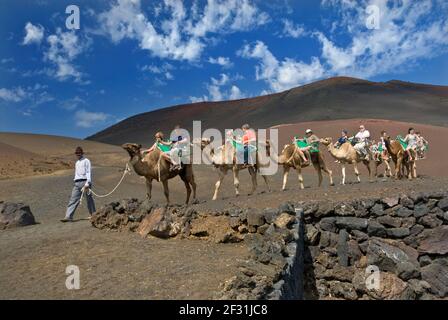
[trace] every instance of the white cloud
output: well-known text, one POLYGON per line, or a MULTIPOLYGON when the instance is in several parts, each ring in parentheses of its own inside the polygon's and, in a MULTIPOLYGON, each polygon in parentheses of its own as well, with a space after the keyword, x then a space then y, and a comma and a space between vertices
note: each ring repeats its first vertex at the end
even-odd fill
POLYGON ((245 45, 238 53, 241 57, 258 59, 260 64, 256 66, 256 80, 265 80, 269 85, 271 90, 275 92, 281 91, 316 80, 324 76, 325 71, 318 58, 313 56, 310 63, 308 64, 302 61, 297 61, 290 58, 286 58, 282 61, 280 61, 272 54, 267 46, 261 41, 257 41, 253 46, 249 45, 245 45))
POLYGON ((80 109, 82 110, 78 110, 75 114, 75 118, 76 124, 79 127, 86 128, 90 128, 101 124, 107 121, 111 118, 111 115, 101 112, 90 112, 83 109, 80 109))
POLYGON ((171 71, 174 70, 174 66, 168 63, 162 63, 164 64, 158 66, 154 65, 144 65, 141 69, 141 71, 146 72, 146 71, 155 74, 162 75, 164 76, 166 80, 173 80, 174 76, 171 71))
POLYGON ((11 89, 4 88, 0 88, 0 99, 1 99, 7 102, 20 102, 24 100, 27 96, 26 92, 20 87, 11 89))
POLYGON ((48 86, 37 83, 32 86, 11 88, 11 89, 4 88, 0 88, 0 100, 19 104, 19 110, 24 114, 31 115, 33 109, 41 105, 55 100, 51 94, 46 91, 47 87, 48 86))
POLYGON ((206 88, 208 92, 208 95, 204 95, 200 97, 191 96, 189 97, 191 102, 214 101, 219 101, 240 99, 244 98, 245 94, 241 91, 239 87, 234 84, 231 84, 231 82, 241 79, 241 75, 232 76, 222 73, 218 79, 212 77, 209 83, 206 84, 206 88))
POLYGON ((60 106, 64 109, 67 110, 71 111, 77 109, 82 105, 86 105, 86 101, 78 96, 76 96, 72 98, 61 102, 60 106))
POLYGON ((305 28, 303 26, 294 24, 295 23, 288 19, 283 19, 283 35, 286 36, 294 38, 299 38, 305 36, 306 34, 305 28))
POLYGON ((88 41, 82 41, 75 32, 62 32, 61 29, 57 29, 56 33, 47 37, 47 41, 49 46, 44 54, 44 59, 54 64, 56 69, 51 69, 48 73, 60 81, 65 81, 71 79, 79 83, 87 83, 83 78, 84 76, 78 68, 73 62, 89 45, 88 41))
MULTIPOLYGON (((366 0, 361 1, 347 0, 323 0, 322 4, 329 7, 334 7, 339 16, 339 23, 331 28, 331 32, 344 33, 344 37, 337 37, 344 40, 344 45, 339 44, 322 31, 316 31, 311 34, 321 46, 321 56, 312 57, 309 63, 290 58, 277 59, 263 42, 259 41, 251 45, 246 45, 236 53, 240 56, 259 60, 256 70, 256 79, 265 81, 269 84, 270 92, 278 92, 322 78, 341 75, 365 78, 369 78, 377 75, 404 70, 410 65, 415 65, 418 61, 440 55, 448 51, 448 16, 437 12, 446 12, 447 5, 442 1, 436 0, 408 1, 366 0), (371 30, 366 27, 366 19, 368 15, 365 11, 368 5, 376 5, 380 10, 380 28, 376 30, 371 30)), ((291 36, 301 34, 301 30, 285 19, 284 32, 292 31, 291 36)))
POLYGON ((25 36, 22 43, 24 45, 28 45, 33 43, 40 44, 44 36, 44 29, 42 26, 38 25, 34 25, 30 22, 28 22, 25 26, 25 36))
POLYGON ((163 16, 168 18, 157 22, 150 21, 141 8, 139 0, 117 0, 108 11, 101 13, 98 19, 103 33, 109 36, 115 44, 125 39, 132 39, 138 41, 140 48, 151 52, 154 56, 176 60, 197 61, 205 48, 208 34, 213 33, 224 33, 248 30, 266 23, 269 19, 268 15, 260 10, 249 0, 208 0, 201 13, 196 2, 190 10, 186 10, 182 1, 166 0, 162 4, 157 4, 154 9, 157 17, 163 16))
POLYGON ((320 32, 315 33, 322 47, 322 57, 326 62, 329 76, 341 74, 365 78, 401 70, 421 59, 431 58, 448 51, 448 16, 436 12, 443 12, 443 2, 431 0, 390 2, 383 0, 365 0, 360 2, 345 0, 325 0, 324 5, 335 7, 341 18, 340 26, 344 28, 351 40, 347 45, 339 45, 320 32), (364 9, 369 5, 376 5, 379 9, 380 15, 379 20, 380 24, 378 30, 369 30, 365 25, 367 15, 364 9))
POLYGON ((209 56, 208 62, 212 64, 216 64, 227 68, 232 66, 232 63, 228 57, 224 57, 220 56, 216 58, 210 57, 209 56))

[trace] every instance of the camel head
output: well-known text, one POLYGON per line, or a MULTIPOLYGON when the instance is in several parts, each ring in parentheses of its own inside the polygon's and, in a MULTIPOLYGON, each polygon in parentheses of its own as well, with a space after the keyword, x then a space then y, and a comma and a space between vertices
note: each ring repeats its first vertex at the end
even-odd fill
POLYGON ((142 146, 140 144, 130 143, 126 143, 122 145, 122 148, 126 150, 130 156, 131 158, 135 156, 140 154, 140 150, 142 146))
POLYGON ((331 137, 327 137, 320 140, 320 141, 323 145, 327 146, 331 145, 333 141, 331 137))

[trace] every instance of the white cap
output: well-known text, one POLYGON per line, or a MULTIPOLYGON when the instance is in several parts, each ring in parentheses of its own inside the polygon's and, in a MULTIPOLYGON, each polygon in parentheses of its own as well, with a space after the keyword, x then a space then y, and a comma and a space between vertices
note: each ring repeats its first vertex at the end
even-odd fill
POLYGON ((304 132, 307 133, 305 134, 312 133, 312 130, 311 129, 308 129, 304 132))

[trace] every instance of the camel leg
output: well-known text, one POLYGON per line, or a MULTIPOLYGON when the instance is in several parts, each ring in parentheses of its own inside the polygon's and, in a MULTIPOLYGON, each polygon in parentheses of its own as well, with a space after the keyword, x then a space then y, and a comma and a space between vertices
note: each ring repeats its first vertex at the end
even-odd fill
POLYGON ((375 167, 374 172, 374 177, 377 178, 378 176, 378 168, 381 163, 379 162, 374 160, 375 167))
POLYGON ((369 177, 369 181, 373 182, 372 181, 371 170, 370 166, 370 162, 368 161, 363 161, 363 162, 366 167, 368 171, 369 177))
POLYGON ((185 177, 189 184, 190 184, 193 191, 193 200, 196 200, 196 192, 197 184, 196 184, 194 175, 192 167, 187 167, 185 177))
POLYGON ((323 178, 322 173, 322 169, 320 164, 318 163, 313 163, 313 167, 314 167, 318 175, 318 187, 320 187, 322 183, 323 178))
POLYGON ((268 177, 266 175, 262 175, 263 178, 265 182, 266 186, 268 190, 268 192, 271 192, 271 189, 269 183, 268 177))
POLYGON ((250 193, 247 195, 252 195, 255 191, 257 187, 257 174, 256 170, 252 167, 249 167, 248 169, 251 176, 252 185, 252 189, 250 193))
POLYGON ((417 178, 417 174, 416 163, 414 162, 412 167, 413 169, 413 177, 416 178, 417 178))
POLYGON ((384 161, 386 167, 385 171, 385 175, 386 177, 390 177, 392 175, 391 170, 391 169, 390 165, 388 161, 384 161))
POLYGON ((299 165, 296 169, 298 175, 298 179, 300 187, 300 189, 304 189, 303 178, 301 170, 301 168, 299 165))
MULTIPOLYGON (((354 167, 354 171, 357 178, 358 183, 362 182, 361 181, 359 175, 360 177, 359 169, 358 171, 357 163, 355 162, 353 163, 354 167)), ((370 172, 370 167, 369 170, 370 172)))
POLYGON ((330 185, 333 186, 334 186, 333 178, 332 176, 332 172, 331 170, 327 168, 325 164, 324 163, 322 167, 321 165, 321 170, 327 174, 328 174, 330 182, 330 185))
POLYGON ((191 187, 189 182, 186 176, 187 175, 180 175, 181 178, 185 185, 187 191, 186 204, 190 203, 189 202, 190 197, 191 193, 191 187))
POLYGON ((146 189, 147 191, 146 196, 146 200, 149 201, 151 200, 152 192, 152 179, 148 178, 146 178, 146 189))
POLYGON ((224 178, 227 172, 227 169, 223 168, 222 167, 219 171, 219 178, 215 185, 215 191, 212 200, 216 200, 217 198, 219 189, 224 178))
POLYGON ((233 171, 234 183, 235 192, 236 196, 239 196, 239 183, 240 185, 239 176, 239 169, 235 167, 233 167, 233 171))
POLYGON ((163 180, 162 182, 164 194, 166 198, 167 204, 170 204, 169 195, 168 180, 163 180))
POLYGON ((286 188, 287 179, 290 168, 289 166, 284 165, 283 168, 283 182, 282 189, 283 191, 287 189, 286 188))
POLYGON ((342 174, 342 183, 340 184, 345 185, 346 173, 346 171, 345 164, 342 164, 342 170, 341 168, 342 174))

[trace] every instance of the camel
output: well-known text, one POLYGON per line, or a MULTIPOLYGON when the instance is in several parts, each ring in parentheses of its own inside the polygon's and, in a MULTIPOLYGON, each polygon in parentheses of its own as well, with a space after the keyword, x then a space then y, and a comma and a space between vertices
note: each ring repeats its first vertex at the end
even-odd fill
MULTIPOLYGON (((296 144, 286 144, 277 160, 279 164, 283 165, 283 180, 282 191, 286 190, 286 186, 288 174, 291 167, 297 171, 300 188, 304 190, 303 177, 301 172, 302 168, 304 168, 310 165, 310 163, 305 163, 300 155, 301 151, 296 144)), ((307 152, 306 157, 311 160, 311 162, 318 175, 319 180, 318 185, 320 187, 323 179, 322 174, 322 170, 329 175, 330 185, 334 186, 332 175, 332 171, 328 169, 324 161, 322 154, 318 152, 313 153, 307 152)))
POLYGON ((392 171, 390 166, 390 162, 391 158, 387 152, 387 150, 374 150, 373 146, 371 146, 370 151, 372 155, 372 159, 375 165, 374 177, 378 179, 378 167, 382 165, 384 163, 386 168, 385 169, 383 177, 391 177, 392 175, 392 171), (383 154, 384 151, 386 152, 386 155, 383 154))
POLYGON ((360 174, 356 163, 362 162, 367 168, 369 173, 369 177, 371 180, 371 170, 369 165, 370 161, 362 158, 350 142, 345 142, 338 148, 335 147, 331 137, 327 137, 329 138, 321 139, 321 143, 327 147, 329 152, 342 166, 342 180, 341 184, 344 185, 346 177, 345 170, 345 164, 353 164, 356 177, 358 182, 360 182, 360 174))
MULTIPOLYGON (((256 165, 245 165, 236 163, 235 150, 234 146, 230 143, 227 143, 222 146, 215 149, 210 146, 211 140, 204 138, 200 140, 201 148, 203 150, 207 147, 205 154, 210 164, 211 162, 218 171, 219 178, 215 185, 215 189, 212 200, 216 200, 218 196, 219 190, 223 180, 229 170, 232 170, 234 179, 234 185, 236 196, 240 195, 239 188, 240 183, 239 180, 239 172, 247 168, 251 177, 252 187, 248 195, 252 195, 255 191, 257 187, 257 171, 262 170, 263 164, 270 159, 262 159, 262 152, 257 152, 256 165)), ((271 191, 268 180, 266 175, 261 174, 264 180, 269 192, 271 191)), ((268 151, 271 144, 267 143, 266 147, 268 151)), ((267 156, 269 157, 269 152, 267 152, 267 156)))
POLYGON ((145 177, 146 181, 147 196, 147 201, 151 200, 152 180, 156 180, 162 183, 167 203, 168 205, 170 202, 169 197, 168 180, 173 178, 179 175, 185 185, 187 192, 186 203, 188 205, 192 188, 193 190, 193 200, 196 200, 196 185, 192 168, 192 164, 183 164, 180 170, 170 170, 171 163, 169 161, 162 153, 159 148, 155 148, 153 152, 147 153, 144 157, 141 153, 141 144, 127 143, 122 145, 122 148, 128 152, 130 157, 130 163, 133 167, 136 174, 145 177))
POLYGON ((416 165, 415 161, 411 161, 408 155, 401 144, 398 140, 391 140, 389 136, 388 138, 384 139, 387 150, 390 156, 394 163, 395 167, 395 172, 394 177, 399 180, 404 174, 404 168, 407 172, 408 179, 417 178, 416 165))
POLYGON ((378 176, 378 167, 382 165, 384 163, 386 167, 384 173, 384 177, 391 177, 392 175, 392 171, 389 163, 390 161, 390 159, 384 159, 381 154, 377 160, 373 160, 375 165, 375 170, 374 175, 376 179, 378 176))

